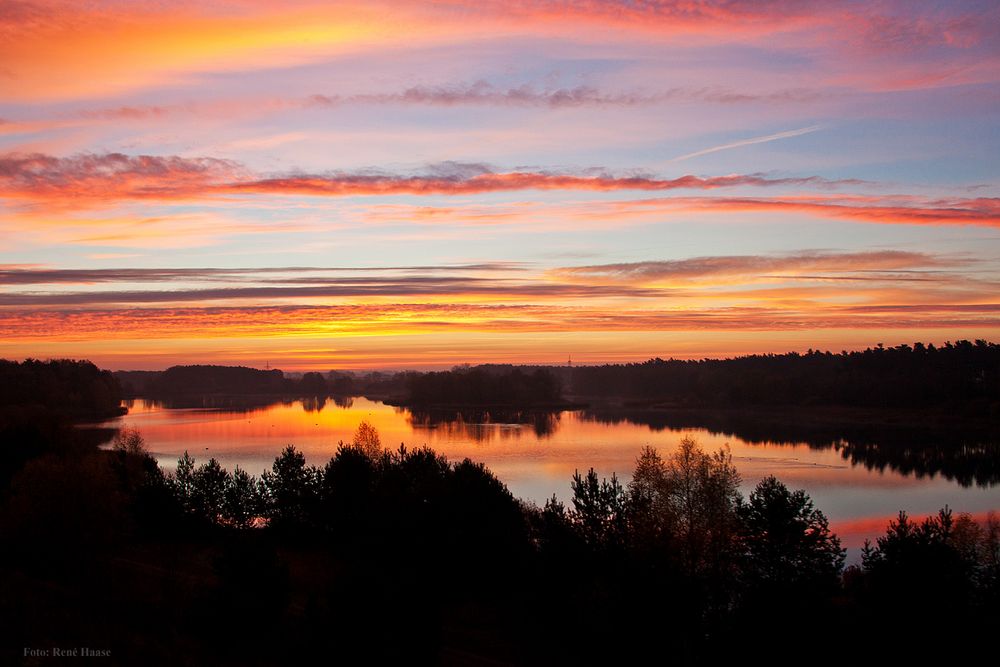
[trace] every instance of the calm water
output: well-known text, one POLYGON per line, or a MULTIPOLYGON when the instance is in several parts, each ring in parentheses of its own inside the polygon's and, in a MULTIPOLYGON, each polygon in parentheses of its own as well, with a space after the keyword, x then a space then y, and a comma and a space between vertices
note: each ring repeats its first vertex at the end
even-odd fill
POLYGON ((805 488, 848 547, 858 547, 865 538, 881 534, 889 518, 904 508, 913 516, 932 514, 947 503, 953 510, 981 516, 1000 507, 998 460, 992 445, 971 442, 947 456, 936 449, 905 444, 889 450, 871 442, 861 449, 843 440, 835 447, 802 441, 780 442, 785 435, 768 442, 755 432, 745 440, 733 435, 695 427, 675 428, 663 417, 645 423, 634 415, 580 411, 534 414, 423 415, 362 398, 339 403, 298 401, 256 407, 170 408, 140 400, 130 404, 129 414, 108 424, 133 426, 141 430, 150 450, 167 470, 186 449, 200 463, 213 456, 229 469, 236 465, 259 475, 286 444, 294 444, 312 464, 321 466, 333 455, 340 440, 349 441, 362 419, 376 426, 386 447, 426 445, 456 461, 466 457, 483 462, 519 497, 540 503, 554 494, 568 501, 573 470, 593 467, 605 477, 614 472, 626 483, 642 446, 651 445, 668 455, 684 436, 692 436, 709 452, 729 443, 747 493, 763 476, 774 474, 792 488, 805 488))

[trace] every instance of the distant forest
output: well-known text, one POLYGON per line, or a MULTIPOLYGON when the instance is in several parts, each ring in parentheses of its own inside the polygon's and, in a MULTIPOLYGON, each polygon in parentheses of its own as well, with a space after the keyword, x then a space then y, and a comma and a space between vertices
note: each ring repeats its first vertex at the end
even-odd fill
POLYGON ((282 370, 213 365, 177 365, 162 371, 115 371, 114 375, 120 382, 126 397, 171 398, 189 396, 223 395, 238 396, 284 396, 305 397, 339 395, 385 395, 399 391, 409 373, 390 374, 375 372, 360 374, 331 371, 325 375, 317 372, 308 372, 299 376, 286 374, 282 370))
POLYGON ((921 344, 878 347, 836 354, 811 350, 804 354, 796 353, 757 355, 728 359, 681 360, 657 358, 641 363, 575 367, 572 372, 572 392, 577 396, 661 401, 675 405, 744 406, 791 405, 801 406, 820 405, 900 408, 934 406, 957 406, 964 410, 996 415, 1000 407, 1000 345, 988 342, 963 340, 938 346, 921 344))
POLYGON ((29 359, 19 362, 0 359, 0 409, 13 407, 44 406, 64 416, 76 419, 98 420, 121 414, 122 391, 118 381, 111 372, 100 369, 91 362, 65 359, 44 361, 29 359))
POLYGON ((250 368, 209 365, 173 366, 164 371, 120 371, 115 373, 127 396, 173 399, 191 396, 243 396, 247 395, 308 397, 338 395, 362 395, 391 399, 397 402, 420 405, 492 405, 557 406, 564 405, 560 381, 550 369, 538 367, 528 369, 500 366, 459 367, 450 371, 421 373, 411 371, 392 374, 380 373, 354 374, 332 371, 325 375, 315 372, 307 372, 300 377, 288 376, 278 369, 263 370, 250 368))
POLYGON ((587 366, 557 366, 484 364, 437 372, 357 373, 337 371, 291 376, 281 371, 219 366, 176 366, 161 372, 116 371, 126 396, 171 397, 200 394, 311 396, 362 395, 416 407, 438 405, 556 406, 581 401, 618 401, 664 407, 836 406, 874 408, 937 408, 968 416, 995 416, 1000 414, 1000 345, 982 340, 962 340, 940 346, 919 343, 838 353, 814 351, 699 360, 653 359, 640 363, 587 366))
POLYGON ((486 367, 477 367, 452 371, 409 374, 406 380, 406 404, 426 406, 436 404, 481 406, 488 405, 528 405, 533 406, 550 405, 555 406, 564 402, 559 381, 550 369, 542 368, 525 370, 518 367, 499 369, 486 367))

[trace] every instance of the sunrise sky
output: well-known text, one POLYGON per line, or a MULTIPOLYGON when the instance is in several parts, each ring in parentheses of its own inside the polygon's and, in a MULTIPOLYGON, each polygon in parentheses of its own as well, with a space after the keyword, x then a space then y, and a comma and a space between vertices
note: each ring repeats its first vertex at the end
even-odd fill
POLYGON ((177 363, 231 363, 299 370, 432 367, 488 361, 574 363, 860 347, 1000 336, 1000 3, 982 2, 635 1, 255 2, 0 1, 0 357, 83 357, 112 369, 158 369, 177 363))

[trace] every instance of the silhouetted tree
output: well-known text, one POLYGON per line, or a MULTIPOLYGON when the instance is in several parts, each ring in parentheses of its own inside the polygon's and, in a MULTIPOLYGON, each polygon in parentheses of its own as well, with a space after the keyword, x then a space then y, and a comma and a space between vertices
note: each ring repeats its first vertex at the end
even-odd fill
POLYGON ((262 481, 266 514, 269 518, 272 526, 285 529, 304 527, 308 522, 317 503, 320 474, 316 468, 306 465, 304 455, 289 444, 275 460, 270 471, 263 472, 262 481))
POLYGON ((869 577, 869 584, 877 593, 881 604, 889 604, 901 614, 909 615, 932 609, 939 612, 946 609, 957 610, 967 608, 973 589, 973 564, 964 560, 954 541, 954 519, 951 510, 945 506, 936 516, 929 517, 919 524, 912 521, 902 510, 895 521, 891 521, 884 536, 877 538, 875 546, 866 543, 862 556, 863 566, 869 577))
POLYGON ((374 509, 372 504, 378 475, 378 461, 374 460, 359 447, 345 444, 341 442, 335 454, 323 469, 320 487, 321 504, 324 523, 332 530, 356 534, 370 525, 374 509))
POLYGON ((184 509, 188 511, 194 511, 194 481, 195 459, 185 450, 182 456, 178 461, 175 473, 168 477, 168 483, 173 490, 176 497, 184 509))
POLYGON ((113 440, 112 447, 114 451, 129 455, 142 455, 146 454, 145 441, 139 430, 134 428, 124 427, 117 431, 113 440))
POLYGON ((813 506, 813 502, 803 490, 791 491, 773 476, 768 476, 758 483, 746 502, 739 500, 738 505, 740 549, 744 573, 751 585, 801 590, 802 587, 832 589, 836 587, 845 556, 839 540, 829 529, 825 515, 813 506))
POLYGON ((534 545, 540 550, 543 558, 551 562, 553 567, 565 567, 568 558, 577 558, 582 536, 576 530, 564 503, 554 495, 547 499, 542 509, 527 504, 524 510, 532 524, 534 545))
POLYGON ((327 382, 321 374, 316 372, 306 372, 303 376, 300 382, 300 391, 303 395, 310 396, 325 396, 328 391, 327 382))
POLYGON ((261 515, 262 509, 260 482, 237 465, 231 475, 227 477, 224 493, 222 513, 224 519, 228 524, 238 528, 247 528, 253 525, 255 519, 261 515))
POLYGON ((154 458, 149 455, 146 449, 144 439, 139 430, 134 428, 124 427, 116 432, 112 442, 111 461, 113 470, 117 473, 122 489, 132 497, 139 487, 151 482, 157 484, 162 483, 163 477, 154 458))
POLYGON ((383 453, 383 449, 380 437, 377 430, 367 421, 362 421, 354 435, 352 441, 352 445, 362 451, 373 460, 377 460, 383 453))
POLYGON ((211 522, 218 522, 223 513, 226 491, 229 484, 229 475, 214 457, 194 471, 192 477, 193 486, 192 499, 193 507, 196 513, 211 522))
POLYGON ((727 567, 726 560, 730 554, 737 523, 736 509, 739 498, 740 477, 734 466, 728 448, 721 449, 713 455, 706 454, 694 439, 686 436, 666 464, 666 510, 674 519, 685 566, 692 573, 710 569, 720 576, 727 567))
POLYGON ((983 523, 976 522, 968 513, 960 514, 954 523, 951 534, 951 542, 963 561, 971 568, 972 581, 980 606, 1000 610, 1000 519, 995 512, 990 512, 983 523))
POLYGON ((633 544, 636 548, 655 551, 667 548, 678 532, 677 517, 670 499, 671 490, 669 468, 656 449, 646 445, 637 460, 633 475, 628 487, 628 510, 629 526, 633 544))
POLYGON ((611 476, 610 480, 600 479, 592 467, 584 478, 576 470, 571 485, 573 496, 572 500, 574 509, 570 517, 579 527, 588 543, 599 548, 619 547, 624 543, 627 529, 626 506, 627 494, 615 475, 611 476))

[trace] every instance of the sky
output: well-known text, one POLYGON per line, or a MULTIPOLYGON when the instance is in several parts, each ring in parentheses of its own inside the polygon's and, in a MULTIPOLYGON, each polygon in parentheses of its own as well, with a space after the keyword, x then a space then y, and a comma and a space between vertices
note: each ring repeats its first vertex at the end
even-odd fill
POLYGON ((158 369, 179 363, 221 363, 300 370, 443 367, 480 362, 588 363, 706 357, 1000 337, 1000 5, 994 1, 724 1, 480 0, 327 2, 238 0, 206 2, 0 0, 0 358, 86 358, 111 369, 158 369))

